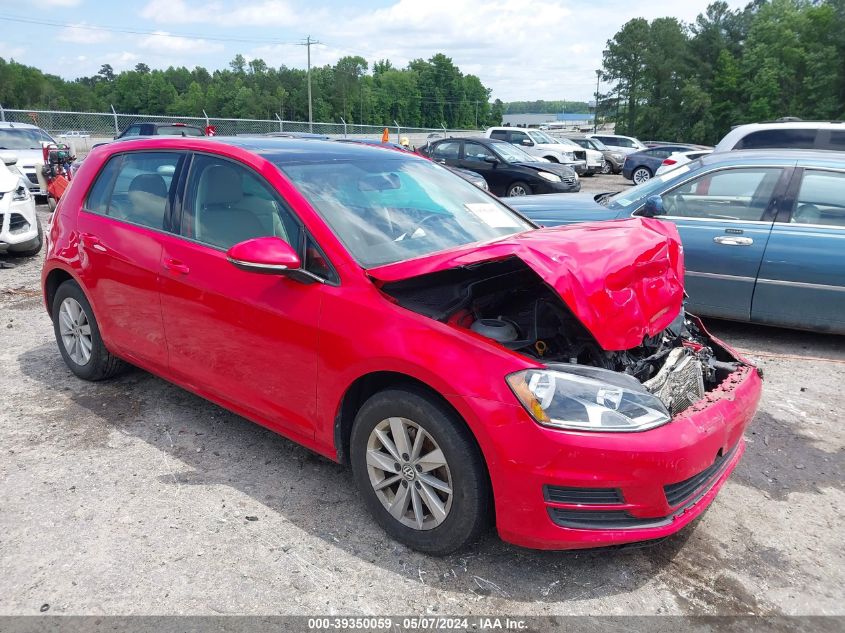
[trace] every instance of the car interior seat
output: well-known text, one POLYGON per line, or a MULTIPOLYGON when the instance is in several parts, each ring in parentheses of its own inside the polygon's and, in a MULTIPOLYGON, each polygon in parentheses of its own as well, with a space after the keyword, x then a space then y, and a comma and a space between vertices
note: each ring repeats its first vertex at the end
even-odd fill
POLYGON ((154 228, 163 228, 163 222, 167 205, 168 189, 163 177, 154 173, 146 173, 135 176, 130 183, 127 194, 129 205, 122 215, 126 220, 154 228))
POLYGON ((226 248, 243 241, 258 237, 270 235, 249 205, 245 200, 241 173, 229 165, 218 164, 207 167, 200 176, 195 204, 195 211, 197 219, 197 239, 203 242, 226 248))

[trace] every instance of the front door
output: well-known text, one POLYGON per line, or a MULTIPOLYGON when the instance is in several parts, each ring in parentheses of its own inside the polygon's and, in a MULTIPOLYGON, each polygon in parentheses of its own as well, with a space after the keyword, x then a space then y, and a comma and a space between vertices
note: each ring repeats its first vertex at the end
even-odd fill
POLYGON ((480 143, 465 140, 462 159, 458 163, 459 167, 478 173, 486 180, 491 191, 498 195, 502 195, 507 184, 506 179, 499 174, 498 165, 501 161, 490 149, 480 143))
POLYGON ((688 180, 662 195, 664 215, 659 218, 676 223, 683 243, 686 272, 686 285, 690 312, 711 316, 742 320, 750 319, 752 298, 758 271, 772 227, 776 195, 786 185, 784 169, 779 167, 750 167, 713 171, 688 180))
POLYGON ((158 288, 162 243, 172 229, 171 208, 172 195, 186 154, 179 152, 145 152, 119 154, 112 157, 101 171, 86 200, 78 220, 81 259, 85 285, 89 290, 101 331, 108 347, 115 353, 153 369, 164 369, 167 365, 167 351, 164 334, 158 288))
POLYGON ((298 221, 272 187, 260 175, 240 163, 214 156, 194 155, 185 191, 179 235, 168 240, 163 247, 161 297, 172 374, 200 393, 288 433, 313 439, 318 329, 323 286, 319 283, 306 284, 278 275, 242 271, 227 261, 226 250, 238 242, 261 236, 277 236, 299 249, 305 234, 298 221))
POLYGON ((845 334, 845 171, 806 168, 796 172, 789 207, 774 225, 762 262, 752 304, 752 320, 764 323, 845 334))

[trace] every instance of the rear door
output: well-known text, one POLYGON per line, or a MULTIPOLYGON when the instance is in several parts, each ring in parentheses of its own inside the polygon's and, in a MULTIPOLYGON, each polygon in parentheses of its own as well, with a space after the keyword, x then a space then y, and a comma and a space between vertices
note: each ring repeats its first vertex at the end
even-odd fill
POLYGON ((845 170, 811 168, 805 167, 796 170, 791 184, 786 206, 774 224, 762 262, 752 304, 752 320, 774 325, 845 333, 845 170))
POLYGON ((436 162, 456 167, 460 166, 461 141, 457 139, 450 139, 435 143, 430 153, 430 158, 436 162))
POLYGON ((172 204, 178 176, 186 159, 184 152, 145 152, 122 153, 112 157, 101 171, 90 191, 78 220, 81 257, 85 284, 91 294, 100 327, 107 345, 118 354, 152 368, 166 369, 167 357, 158 287, 163 240, 173 229, 172 204))
POLYGON ((744 167, 712 171, 689 179, 662 195, 664 215, 659 218, 674 222, 678 228, 684 247, 686 274, 686 289, 690 299, 690 312, 731 319, 748 320, 751 316, 751 305, 755 282, 773 223, 779 193, 786 187, 788 172, 784 167, 744 167))

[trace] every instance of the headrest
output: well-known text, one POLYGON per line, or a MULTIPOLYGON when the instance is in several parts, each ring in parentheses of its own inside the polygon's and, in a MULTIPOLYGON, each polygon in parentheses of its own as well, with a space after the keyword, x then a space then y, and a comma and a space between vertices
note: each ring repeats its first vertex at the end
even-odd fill
POLYGON ((235 169, 227 165, 213 165, 203 171, 199 187, 200 193, 200 199, 204 205, 232 204, 240 201, 243 197, 243 188, 240 173, 235 169))
POLYGON ((155 174, 141 174, 134 177, 130 183, 128 192, 143 192, 167 199, 168 193, 167 185, 161 175, 155 174))

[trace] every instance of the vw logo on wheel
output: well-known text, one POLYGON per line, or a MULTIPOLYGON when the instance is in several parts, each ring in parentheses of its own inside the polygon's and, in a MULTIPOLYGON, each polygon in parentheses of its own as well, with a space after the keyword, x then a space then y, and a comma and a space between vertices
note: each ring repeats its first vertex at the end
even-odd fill
POLYGON ((402 469, 402 473, 403 477, 409 481, 413 480, 415 477, 415 471, 413 467, 409 464, 405 464, 402 469))

